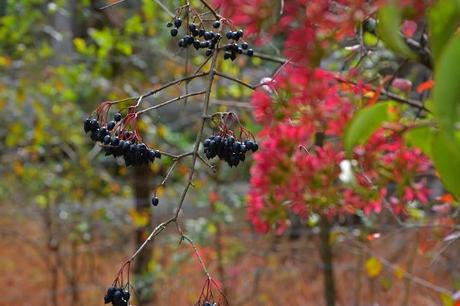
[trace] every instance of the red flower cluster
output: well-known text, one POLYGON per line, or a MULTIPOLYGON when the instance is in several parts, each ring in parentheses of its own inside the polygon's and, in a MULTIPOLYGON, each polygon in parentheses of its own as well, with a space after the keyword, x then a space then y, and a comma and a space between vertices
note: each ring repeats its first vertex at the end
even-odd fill
POLYGON ((252 97, 256 120, 264 127, 258 136, 261 141, 261 150, 254 155, 255 164, 251 171, 251 191, 249 195, 248 216, 258 231, 266 232, 274 225, 280 232, 285 228, 290 214, 295 214, 305 218, 312 212, 328 215, 351 213, 361 210, 367 214, 381 211, 383 203, 398 213, 404 213, 406 202, 417 200, 425 204, 428 200, 428 189, 420 175, 427 172, 431 166, 429 160, 419 150, 407 147, 398 132, 380 129, 365 146, 356 148, 352 161, 346 159, 342 140, 344 132, 356 109, 356 104, 369 87, 361 83, 357 85, 343 84, 343 80, 339 81, 335 74, 316 67, 326 50, 333 47, 344 38, 354 34, 357 22, 360 22, 377 9, 364 0, 321 1, 287 0, 281 18, 272 24, 268 22, 279 13, 271 1, 235 0, 216 1, 227 17, 231 17, 235 23, 243 25, 253 34, 263 28, 271 35, 286 33, 283 53, 290 61, 270 84, 270 89, 259 89, 252 97))

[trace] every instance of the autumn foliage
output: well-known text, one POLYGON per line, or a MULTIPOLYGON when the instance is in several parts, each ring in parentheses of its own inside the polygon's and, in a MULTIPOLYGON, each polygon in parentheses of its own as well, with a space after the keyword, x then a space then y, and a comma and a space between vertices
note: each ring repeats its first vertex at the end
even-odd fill
POLYGON ((399 123, 403 109, 401 105, 392 106, 391 115, 396 128, 382 128, 373 134, 367 144, 355 148, 352 156, 347 156, 343 143, 344 132, 357 109, 375 102, 380 93, 372 90, 357 70, 337 71, 319 65, 321 59, 327 56, 330 49, 336 47, 346 39, 354 36, 361 23, 373 14, 381 3, 369 5, 367 1, 286 1, 281 18, 272 25, 267 25, 267 18, 275 13, 265 0, 254 6, 254 1, 235 0, 218 2, 235 23, 243 25, 262 40, 286 34, 282 53, 289 62, 281 67, 270 84, 255 92, 252 98, 256 121, 264 128, 259 135, 262 150, 255 155, 255 164, 251 171, 251 192, 249 196, 248 216, 258 231, 265 232, 274 227, 281 233, 286 227, 291 213, 306 219, 312 211, 332 217, 338 214, 355 213, 359 210, 367 214, 381 212, 385 205, 398 214, 405 214, 407 203, 417 200, 422 203, 428 203, 429 192, 423 175, 431 169, 430 161, 419 149, 408 147, 402 137, 399 123))

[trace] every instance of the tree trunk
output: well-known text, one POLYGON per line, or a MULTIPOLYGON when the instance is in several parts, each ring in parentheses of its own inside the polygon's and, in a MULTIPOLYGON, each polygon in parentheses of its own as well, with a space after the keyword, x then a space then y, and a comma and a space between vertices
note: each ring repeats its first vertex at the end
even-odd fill
POLYGON ((333 272, 333 260, 332 251, 330 243, 331 225, 326 216, 321 216, 320 223, 320 252, 323 265, 324 285, 324 295, 327 306, 335 306, 335 302, 336 298, 335 293, 335 284, 333 272))
MULTIPOLYGON (((134 192, 136 213, 148 216, 148 223, 140 226, 136 225, 135 233, 135 246, 137 247, 143 243, 152 229, 152 208, 150 202, 151 202, 152 192, 151 185, 153 173, 149 167, 134 167, 134 174, 133 188, 134 192)), ((136 284, 141 280, 142 286, 135 286, 138 291, 137 297, 139 306, 145 306, 153 303, 154 299, 153 280, 149 270, 149 264, 152 259, 154 245, 151 241, 138 256, 134 263, 133 271, 136 284)))

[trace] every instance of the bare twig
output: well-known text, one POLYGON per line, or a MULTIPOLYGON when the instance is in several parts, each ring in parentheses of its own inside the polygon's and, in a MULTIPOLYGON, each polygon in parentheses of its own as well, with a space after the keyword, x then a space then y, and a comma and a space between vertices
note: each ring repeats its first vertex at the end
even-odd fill
POLYGON ((146 112, 160 108, 172 103, 176 102, 189 97, 205 94, 207 92, 203 91, 198 91, 200 92, 191 93, 180 96, 177 97, 164 102, 145 109, 137 112, 137 115, 140 115, 146 112))

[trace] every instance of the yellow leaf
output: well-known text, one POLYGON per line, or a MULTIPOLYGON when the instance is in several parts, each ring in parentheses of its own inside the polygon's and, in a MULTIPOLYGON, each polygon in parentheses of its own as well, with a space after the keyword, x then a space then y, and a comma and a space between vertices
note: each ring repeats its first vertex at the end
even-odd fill
POLYGON ((365 266, 366 269, 369 277, 374 278, 378 276, 381 273, 382 269, 382 265, 378 258, 374 257, 371 257, 366 261, 365 266))
POLYGON ((442 295, 441 293, 441 298, 443 305, 444 306, 454 306, 454 301, 452 297, 452 296, 443 293, 442 295))
POLYGON ((149 214, 146 212, 139 212, 133 208, 132 207, 129 211, 129 215, 130 215, 132 219, 134 224, 139 227, 144 227, 148 224, 149 220, 149 214))
POLYGON ((161 186, 157 188, 156 191, 156 195, 161 198, 164 194, 165 188, 162 186, 161 186))
POLYGON ((86 49, 87 49, 85 40, 81 38, 75 38, 73 41, 74 45, 76 49, 79 53, 84 53, 86 49))
POLYGON ((402 267, 398 266, 396 266, 394 270, 394 274, 396 278, 401 279, 403 279, 405 275, 406 272, 405 271, 402 267))

